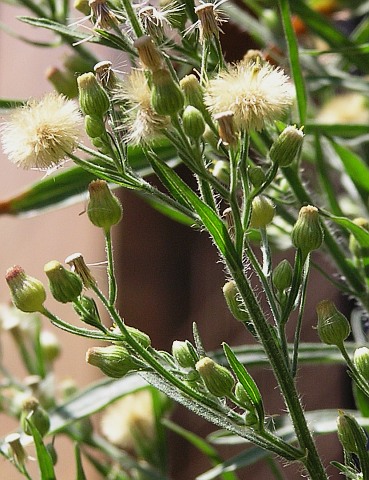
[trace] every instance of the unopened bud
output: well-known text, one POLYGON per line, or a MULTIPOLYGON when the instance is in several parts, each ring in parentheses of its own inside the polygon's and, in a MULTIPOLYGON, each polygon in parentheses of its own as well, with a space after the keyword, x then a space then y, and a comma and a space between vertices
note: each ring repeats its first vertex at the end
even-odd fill
POLYGON ((123 212, 122 207, 117 197, 111 193, 107 183, 103 180, 97 180, 91 182, 88 187, 89 193, 89 201, 87 207, 87 214, 92 224, 102 229, 106 232, 108 232, 112 226, 116 225, 121 220, 123 212))
POLYGON ((231 393, 234 385, 234 379, 232 375, 228 369, 218 364, 208 357, 204 357, 196 363, 196 368, 210 393, 218 397, 222 397, 227 396, 231 393))
POLYGON ((144 35, 134 40, 134 46, 137 50, 141 61, 144 67, 152 71, 153 72, 161 69, 163 62, 163 58, 160 52, 150 36, 148 35, 144 35))
POLYGON ((296 126, 287 126, 272 145, 269 154, 271 160, 276 163, 281 167, 286 167, 290 165, 293 161, 297 155, 301 148, 303 141, 304 134, 301 129, 296 128, 296 126))
POLYGON ((316 307, 318 319, 317 328, 319 337, 322 342, 331 345, 335 345, 342 348, 343 343, 350 334, 351 330, 350 325, 346 317, 342 313, 338 311, 333 302, 329 300, 320 301, 316 307))
POLYGON ((239 293, 235 282, 233 280, 226 283, 223 287, 223 293, 228 307, 230 311, 235 318, 237 320, 241 322, 248 322, 250 318, 247 312, 239 300, 239 293))
POLYGON ((89 325, 105 331, 105 327, 102 324, 96 303, 94 299, 86 296, 82 296, 79 300, 79 302, 74 304, 73 307, 76 312, 79 316, 81 321, 89 325))
POLYGON ((298 218, 293 228, 291 235, 293 245, 298 249, 300 249, 305 258, 310 252, 319 248, 323 241, 324 233, 320 221, 318 209, 316 207, 308 205, 301 208, 299 212, 298 218))
POLYGON ((275 214, 275 207, 272 201, 267 197, 263 195, 258 195, 253 199, 252 204, 252 208, 250 220, 250 228, 265 228, 268 224, 272 222, 275 214))
POLYGON ((18 266, 14 266, 6 271, 6 280, 10 289, 13 304, 20 310, 27 313, 42 312, 44 309, 43 304, 46 299, 46 293, 43 284, 38 280, 27 275, 22 267, 18 266))
POLYGON ((234 392, 236 398, 243 408, 250 411, 254 411, 255 409, 254 405, 253 404, 250 399, 250 398, 242 384, 239 382, 237 382, 234 392))
POLYGON ((361 440, 364 446, 367 441, 365 433, 361 426, 359 425, 353 416, 340 411, 337 420, 337 432, 339 440, 341 444, 345 450, 351 453, 358 453, 357 439, 357 435, 355 435, 355 432, 361 436, 361 440))
POLYGON ((32 423, 32 424, 38 431, 42 438, 44 436, 48 433, 50 426, 50 421, 49 417, 47 413, 39 404, 38 400, 33 397, 26 399, 23 403, 21 418, 21 424, 24 431, 27 435, 32 435, 31 430, 29 427, 28 422, 32 423))
POLYGON ((88 0, 74 0, 74 4, 73 5, 75 9, 82 13, 86 16, 89 16, 91 12, 91 11, 88 0))
POLYGON ((53 86, 57 92, 65 96, 70 99, 77 97, 78 93, 77 83, 75 77, 68 72, 66 73, 55 67, 49 67, 46 72, 45 75, 47 79, 53 86))
POLYGON ((96 281, 94 277, 93 277, 89 268, 86 264, 83 257, 81 253, 76 253, 69 256, 65 259, 65 263, 70 266, 72 271, 76 273, 81 279, 84 287, 86 288, 90 288, 96 285, 96 281))
POLYGON ((286 258, 277 265, 272 274, 272 278, 273 284, 277 291, 281 293, 291 286, 292 280, 293 271, 290 263, 286 258))
POLYGON ((180 366, 184 368, 195 368, 196 360, 192 354, 189 347, 188 342, 184 341, 174 341, 172 345, 172 354, 175 359, 180 366))
POLYGON ((151 103, 153 108, 159 115, 166 116, 166 115, 171 116, 176 114, 183 108, 184 102, 183 94, 177 83, 173 80, 169 71, 165 69, 160 69, 152 73, 152 80, 151 103))
POLYGON ((234 119, 234 113, 231 111, 225 111, 227 112, 222 112, 213 116, 218 123, 218 130, 219 136, 223 143, 226 145, 232 146, 236 144, 238 138, 235 130, 234 119))
POLYGON ((205 122, 201 112, 196 108, 192 106, 187 106, 184 111, 182 116, 183 126, 184 131, 188 137, 196 140, 200 139, 203 134, 205 130, 205 122))
MULTIPOLYGON (((131 337, 132 336, 142 347, 147 348, 151 345, 151 340, 149 336, 145 333, 138 329, 134 327, 126 325, 125 327, 131 337)), ((118 326, 115 326, 112 330, 113 333, 118 334, 123 336, 123 338, 120 342, 119 340, 112 342, 116 344, 120 344, 125 341, 126 341, 126 339, 121 331, 118 326)))
POLYGON ((113 378, 119 378, 123 377, 130 372, 137 370, 137 365, 126 348, 116 345, 112 345, 107 347, 95 347, 89 348, 86 354, 86 362, 97 367, 106 375, 113 378))
POLYGON ((192 74, 183 77, 180 81, 180 86, 184 95, 185 105, 188 106, 192 106, 198 109, 203 114, 206 109, 203 97, 203 90, 196 76, 192 74))
POLYGON ((42 330, 40 336, 40 343, 42 354, 46 361, 50 363, 54 361, 59 357, 61 349, 60 343, 55 335, 51 331, 42 330))
POLYGON ((86 115, 84 120, 85 122, 85 130, 87 134, 90 138, 94 138, 102 136, 105 132, 105 124, 102 118, 94 116, 86 115))
POLYGON ((265 182, 266 176, 261 166, 254 166, 256 167, 251 167, 248 172, 249 179, 251 183, 255 188, 259 187, 265 182))
POLYGON ((49 280, 49 287, 53 296, 58 302, 67 303, 76 301, 81 294, 83 286, 80 277, 76 274, 65 269, 62 264, 57 261, 50 261, 44 266, 44 270, 49 280))
POLYGON ((86 115, 94 116, 99 118, 103 118, 109 110, 110 104, 109 98, 103 87, 99 83, 92 72, 91 72, 80 75, 77 79, 79 94, 79 101, 82 112, 86 115))
POLYGON ((247 411, 245 415, 245 425, 248 427, 252 427, 257 426, 258 422, 259 423, 257 414, 253 411, 247 411))
POLYGON ((368 348, 364 346, 364 347, 357 348, 354 353, 353 360, 355 366, 358 371, 368 383, 369 381, 369 348, 368 348))

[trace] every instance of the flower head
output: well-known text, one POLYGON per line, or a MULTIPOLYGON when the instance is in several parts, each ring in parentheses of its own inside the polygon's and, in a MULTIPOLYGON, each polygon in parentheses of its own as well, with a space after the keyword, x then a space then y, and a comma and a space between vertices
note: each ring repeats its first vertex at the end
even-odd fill
POLYGON ((251 62, 241 62, 221 72, 209 82, 205 97, 205 101, 211 113, 215 114, 227 111, 234 112, 234 121, 237 128, 249 131, 253 129, 260 131, 267 124, 279 119, 293 102, 293 94, 289 79, 280 68, 276 68, 267 62, 262 64, 251 62))
POLYGON ((126 129, 126 137, 128 142, 137 145, 143 143, 147 144, 156 138, 161 135, 162 130, 168 126, 169 122, 169 118, 158 114, 154 110, 151 105, 151 92, 145 74, 143 70, 132 70, 124 83, 124 87, 116 92, 116 100, 129 105, 127 113, 127 118, 123 128, 126 129))
POLYGON ((75 150, 81 130, 82 118, 75 103, 61 95, 50 93, 39 101, 32 100, 24 106, 17 109, 11 114, 9 121, 4 123, 1 128, 1 138, 3 149, 13 163, 25 169, 48 169, 59 164, 67 155, 75 150))

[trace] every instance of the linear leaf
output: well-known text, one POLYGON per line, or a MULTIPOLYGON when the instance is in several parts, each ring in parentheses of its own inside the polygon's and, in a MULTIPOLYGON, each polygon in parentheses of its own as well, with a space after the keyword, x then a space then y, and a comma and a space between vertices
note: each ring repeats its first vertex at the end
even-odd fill
POLYGON ((27 421, 28 426, 32 434, 36 450, 37 457, 37 461, 40 472, 41 480, 56 480, 56 477, 51 457, 46 448, 44 444, 41 436, 37 429, 32 423, 31 421, 27 421))
POLYGON ((333 141, 331 141, 332 146, 340 159, 347 173, 353 182, 359 187, 369 193, 369 168, 360 157, 348 149, 340 145, 333 141))
POLYGON ((308 122, 304 127, 304 134, 316 134, 328 136, 335 136, 345 138, 354 138, 361 135, 365 135, 369 134, 369 125, 365 124, 332 124, 314 123, 308 122))

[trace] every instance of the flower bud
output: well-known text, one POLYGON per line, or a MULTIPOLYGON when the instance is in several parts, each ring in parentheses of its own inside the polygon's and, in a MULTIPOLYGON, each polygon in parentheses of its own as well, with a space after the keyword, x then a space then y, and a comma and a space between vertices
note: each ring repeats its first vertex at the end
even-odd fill
POLYGON ((203 117, 200 111, 196 108, 192 106, 187 106, 184 111, 182 116, 183 126, 184 131, 188 137, 197 140, 202 136, 205 130, 205 122, 203 117))
POLYGON ((277 291, 281 293, 285 290, 291 286, 292 280, 293 271, 290 263, 286 258, 279 263, 273 271, 272 278, 273 284, 277 291))
POLYGON ((341 444, 345 450, 351 453, 357 453, 358 451, 357 442, 355 437, 354 431, 361 433, 363 445, 366 445, 367 440, 364 432, 355 419, 352 415, 348 415, 341 411, 339 411, 339 415, 337 419, 337 432, 339 440, 341 444))
POLYGON ((250 411, 254 411, 256 409, 255 408, 253 404, 250 399, 250 398, 242 384, 239 382, 237 382, 235 388, 234 393, 236 398, 243 408, 250 411))
POLYGON ((86 354, 86 362, 97 367, 106 375, 113 378, 120 378, 133 371, 137 370, 137 365, 126 348, 116 345, 112 345, 107 347, 95 347, 89 348, 86 354))
MULTIPOLYGON (((139 343, 142 347, 147 348, 151 345, 151 340, 149 336, 145 333, 138 329, 134 327, 125 325, 125 327, 130 335, 139 343)), ((126 341, 123 334, 117 325, 112 330, 113 333, 121 335, 123 337, 121 341, 120 342, 119 340, 112 342, 116 344, 120 344, 125 341, 126 341)))
POLYGON ((81 279, 84 287, 89 288, 96 285, 96 280, 92 275, 90 270, 86 264, 83 257, 81 253, 76 253, 69 256, 64 260, 66 264, 70 265, 72 271, 76 273, 81 279))
POLYGON ((57 338, 52 332, 46 330, 42 330, 40 334, 40 343, 42 354, 46 361, 50 363, 54 361, 58 358, 60 354, 61 348, 60 344, 57 338))
POLYGON ((87 134, 90 138, 94 138, 102 136, 105 132, 105 126, 104 122, 101 117, 86 115, 85 118, 85 129, 87 134))
POLYGON ((230 180, 230 165, 228 161, 220 160, 216 160, 215 162, 214 160, 214 165, 212 171, 212 175, 224 184, 229 186, 230 180))
POLYGON ((89 16, 91 12, 91 11, 88 0, 74 0, 74 4, 73 5, 75 9, 82 13, 86 16, 89 16))
POLYGON ((192 106, 198 109, 203 114, 206 110, 203 97, 203 90, 198 80, 195 75, 191 74, 187 75, 180 80, 180 86, 184 96, 185 106, 192 106))
POLYGON ((247 411, 245 415, 245 425, 248 427, 252 427, 257 426, 258 422, 259 423, 257 415, 254 411, 247 411))
POLYGON ((369 382, 369 348, 368 348, 364 346, 364 347, 357 348, 354 353, 353 361, 356 368, 366 381, 369 382))
POLYGON ((10 289, 13 304, 20 310, 27 313, 42 312, 44 309, 43 304, 46 299, 46 293, 43 284, 38 280, 27 275, 22 267, 18 266, 14 266, 6 271, 6 280, 10 289))
POLYGON ((44 266, 44 270, 49 280, 49 288, 54 298, 59 302, 64 303, 75 302, 81 294, 83 286, 80 277, 76 274, 65 269, 62 264, 57 261, 50 261, 44 266))
POLYGON ((78 93, 77 85, 76 80, 74 76, 68 72, 64 72, 59 69, 55 67, 51 67, 46 70, 45 75, 47 79, 53 86, 57 92, 65 96, 70 99, 77 97, 78 93))
POLYGON ((21 418, 21 424, 24 432, 28 435, 32 435, 31 431, 27 422, 31 422, 33 426, 37 429, 42 438, 44 436, 48 433, 50 426, 50 421, 49 417, 47 413, 39 404, 38 399, 31 397, 26 399, 23 403, 21 418))
POLYGON ((350 325, 346 317, 342 313, 338 311, 333 302, 329 300, 320 301, 316 307, 318 319, 317 329, 320 340, 324 343, 341 347, 346 339, 350 334, 351 330, 350 325))
POLYGON ((92 72, 88 72, 79 76, 77 79, 79 94, 79 101, 82 112, 86 115, 90 115, 99 118, 103 118, 109 110, 110 104, 109 98, 103 87, 98 82, 92 72))
POLYGON ((152 72, 152 80, 151 103, 153 108, 159 115, 166 116, 166 115, 171 116, 179 112, 183 107, 184 103, 184 99, 182 91, 172 78, 170 72, 165 69, 160 69, 152 72))
POLYGON ((240 302, 238 298, 239 293, 235 282, 233 280, 226 283, 223 287, 223 293, 228 307, 235 319, 241 322, 248 322, 250 319, 249 315, 245 309, 240 302))
MULTIPOLYGON (((349 239, 349 249, 354 256, 360 259, 363 255, 362 250, 360 245, 353 234, 351 232, 349 239)), ((367 231, 369 231, 369 221, 365 218, 360 217, 355 219, 354 218, 353 223, 367 231)))
POLYGON ((188 345, 188 341, 174 341, 172 345, 172 354, 175 359, 180 366, 184 368, 195 368, 196 360, 192 354, 188 345))
POLYGON ((263 195, 258 195, 253 199, 252 204, 252 208, 250 220, 250 228, 265 228, 268 224, 272 222, 275 214, 275 208, 272 201, 267 197, 263 195))
POLYGON ((287 126, 275 141, 272 145, 269 154, 271 160, 276 163, 281 167, 286 167, 290 165, 293 161, 297 155, 302 145, 304 135, 301 129, 297 129, 296 126, 287 126))
POLYGON ((96 303, 94 299, 86 296, 82 296, 79 300, 79 302, 74 304, 73 307, 76 312, 79 316, 81 321, 89 325, 105 331, 105 329, 102 324, 96 303))
POLYGON ((301 208, 299 212, 298 218, 293 228, 291 235, 293 245, 300 250, 305 258, 310 252, 319 248, 322 244, 324 235, 323 232, 319 217, 318 209, 316 207, 308 205, 301 208))
POLYGON ((196 363, 196 368, 210 393, 218 397, 222 397, 226 396, 230 394, 233 388, 234 383, 234 379, 232 375, 228 369, 218 364, 208 357, 204 357, 196 363))
POLYGON ((162 66, 163 62, 163 58, 160 52, 150 36, 148 35, 144 35, 134 40, 134 46, 137 50, 141 61, 144 67, 152 71, 153 72, 159 70, 162 66))
POLYGON ((258 166, 254 166, 256 167, 250 167, 248 173, 249 179, 252 185, 257 188, 261 186, 265 181, 266 177, 262 167, 258 166))
POLYGON ((123 211, 120 203, 117 197, 111 193, 107 183, 102 180, 91 181, 88 187, 89 193, 89 200, 87 208, 87 213, 91 223, 98 227, 102 228, 106 232, 108 232, 112 226, 116 224, 121 220, 123 211))

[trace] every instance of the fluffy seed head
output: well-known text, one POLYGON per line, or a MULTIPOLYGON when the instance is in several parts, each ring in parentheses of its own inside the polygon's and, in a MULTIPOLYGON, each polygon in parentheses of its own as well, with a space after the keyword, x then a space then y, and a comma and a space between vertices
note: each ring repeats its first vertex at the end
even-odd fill
POLYGON ((4 152, 14 164, 25 169, 49 169, 54 166, 60 164, 67 155, 75 150, 81 132, 82 118, 75 103, 61 95, 49 93, 39 101, 32 100, 24 106, 17 109, 11 114, 9 120, 1 126, 1 140, 4 152))
POLYGON ((241 62, 221 72, 214 79, 210 80, 206 90, 205 101, 211 113, 215 114, 226 111, 232 111, 234 115, 234 121, 237 128, 248 131, 254 129, 258 131, 262 130, 265 125, 279 119, 293 102, 293 92, 289 79, 280 68, 276 68, 267 62, 263 64, 252 62, 241 62))

